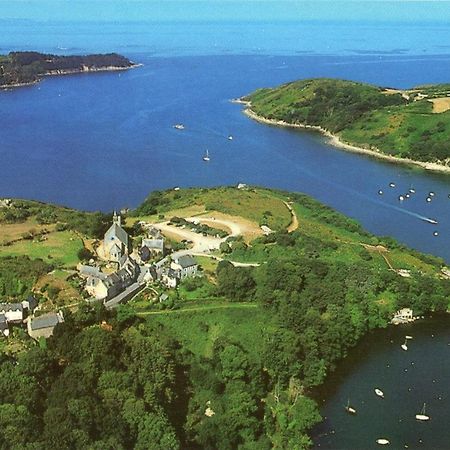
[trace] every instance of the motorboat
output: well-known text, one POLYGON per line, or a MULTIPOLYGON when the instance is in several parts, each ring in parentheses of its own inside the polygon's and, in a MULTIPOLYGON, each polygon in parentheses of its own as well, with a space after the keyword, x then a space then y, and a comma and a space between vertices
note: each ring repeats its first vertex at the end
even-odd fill
POLYGON ((376 443, 380 445, 389 445, 390 443, 391 442, 387 439, 383 438, 380 438, 376 440, 376 443))
POLYGON ((356 414, 356 409, 350 406, 350 404, 349 399, 346 406, 345 405, 345 410, 350 414, 356 414))
POLYGON ((438 221, 436 219, 428 218, 424 217, 423 220, 431 224, 438 224, 438 221))
POLYGON ((178 130, 184 130, 185 128, 186 127, 182 124, 175 124, 173 127, 178 130))
POLYGON ((381 389, 375 388, 374 390, 376 395, 382 398, 384 398, 384 394, 383 391, 379 390, 381 389))

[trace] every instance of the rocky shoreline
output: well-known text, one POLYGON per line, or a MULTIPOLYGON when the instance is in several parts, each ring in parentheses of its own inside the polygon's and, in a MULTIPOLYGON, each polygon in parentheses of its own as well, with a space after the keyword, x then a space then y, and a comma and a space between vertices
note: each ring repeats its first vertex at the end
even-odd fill
POLYGON ((116 66, 94 67, 90 68, 86 67, 81 69, 75 69, 57 70, 51 71, 41 74, 39 79, 29 82, 25 83, 21 83, 9 84, 0 85, 0 90, 5 90, 22 87, 31 86, 35 85, 41 82, 43 77, 50 76, 68 75, 88 73, 103 72, 124 71, 130 69, 136 68, 142 66, 143 64, 132 63, 130 66, 122 67, 124 66, 116 66))
POLYGON ((325 136, 330 144, 341 149, 374 157, 394 163, 408 164, 418 166, 426 170, 443 173, 450 173, 450 166, 442 164, 436 163, 419 161, 406 158, 401 158, 384 153, 380 150, 375 148, 367 148, 361 147, 342 141, 340 137, 331 133, 327 130, 319 126, 308 125, 306 124, 290 123, 280 120, 268 119, 262 116, 257 115, 251 108, 251 102, 238 98, 240 99, 233 99, 231 102, 245 105, 243 113, 253 120, 270 125, 311 130, 319 132, 325 136))

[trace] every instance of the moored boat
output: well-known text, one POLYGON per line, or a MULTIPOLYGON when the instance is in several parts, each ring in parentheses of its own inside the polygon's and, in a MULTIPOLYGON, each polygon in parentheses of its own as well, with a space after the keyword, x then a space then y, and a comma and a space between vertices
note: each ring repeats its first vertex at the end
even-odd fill
POLYGON ((407 340, 405 337, 405 341, 401 346, 401 348, 405 351, 409 350, 408 349, 407 344, 407 340))
POLYGON ((383 391, 379 390, 381 389, 375 388, 374 390, 376 395, 382 398, 384 398, 384 394, 383 391))
POLYGON ((349 399, 346 406, 345 405, 345 410, 350 414, 356 414, 356 409, 350 406, 350 404, 349 399))
POLYGON ((389 439, 381 438, 376 440, 376 443, 380 445, 389 445, 390 443, 389 439))
POLYGON ((430 420, 430 418, 426 413, 426 403, 424 403, 422 409, 420 413, 415 415, 416 420, 422 421, 426 421, 430 420))

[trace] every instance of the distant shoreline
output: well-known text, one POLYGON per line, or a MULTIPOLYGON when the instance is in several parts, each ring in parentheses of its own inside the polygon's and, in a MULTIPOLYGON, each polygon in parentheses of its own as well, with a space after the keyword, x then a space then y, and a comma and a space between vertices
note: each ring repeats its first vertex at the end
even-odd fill
POLYGON ((280 120, 268 119, 262 116, 257 115, 251 108, 251 102, 239 98, 231 100, 234 103, 245 105, 243 113, 253 120, 266 124, 283 127, 298 128, 317 131, 326 137, 329 143, 335 147, 348 151, 356 153, 363 154, 385 160, 394 163, 398 163, 418 166, 426 170, 443 173, 450 174, 450 167, 442 164, 414 160, 406 158, 402 158, 386 154, 375 148, 368 149, 347 143, 342 141, 340 137, 319 126, 310 125, 298 123, 290 123, 280 120))
POLYGON ((76 74, 86 74, 99 72, 103 72, 124 71, 129 69, 133 69, 144 65, 140 63, 134 63, 129 66, 125 67, 119 66, 108 66, 96 68, 80 69, 75 69, 57 70, 41 74, 39 79, 32 81, 24 83, 6 84, 0 86, 0 90, 5 90, 35 85, 41 82, 44 77, 51 76, 69 75, 76 74))

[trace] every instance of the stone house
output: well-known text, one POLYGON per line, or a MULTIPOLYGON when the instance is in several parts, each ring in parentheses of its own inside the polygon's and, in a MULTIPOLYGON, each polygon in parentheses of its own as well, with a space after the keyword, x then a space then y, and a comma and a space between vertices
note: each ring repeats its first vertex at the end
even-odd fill
POLYGON ((176 258, 171 264, 171 268, 179 272, 179 277, 181 280, 185 278, 190 277, 196 276, 198 267, 197 263, 193 257, 189 255, 184 255, 176 258))
POLYGON ((47 338, 52 335, 55 327, 58 323, 64 322, 64 318, 62 312, 60 311, 56 313, 50 313, 37 317, 29 317, 27 323, 27 327, 28 333, 32 338, 37 339, 41 337, 47 338))
POLYGON ((98 268, 87 266, 79 266, 80 274, 82 276, 87 277, 85 288, 89 294, 98 300, 107 300, 119 294, 129 286, 135 282, 139 273, 139 267, 134 260, 127 255, 124 255, 119 261, 119 270, 108 275, 102 272, 98 268))

